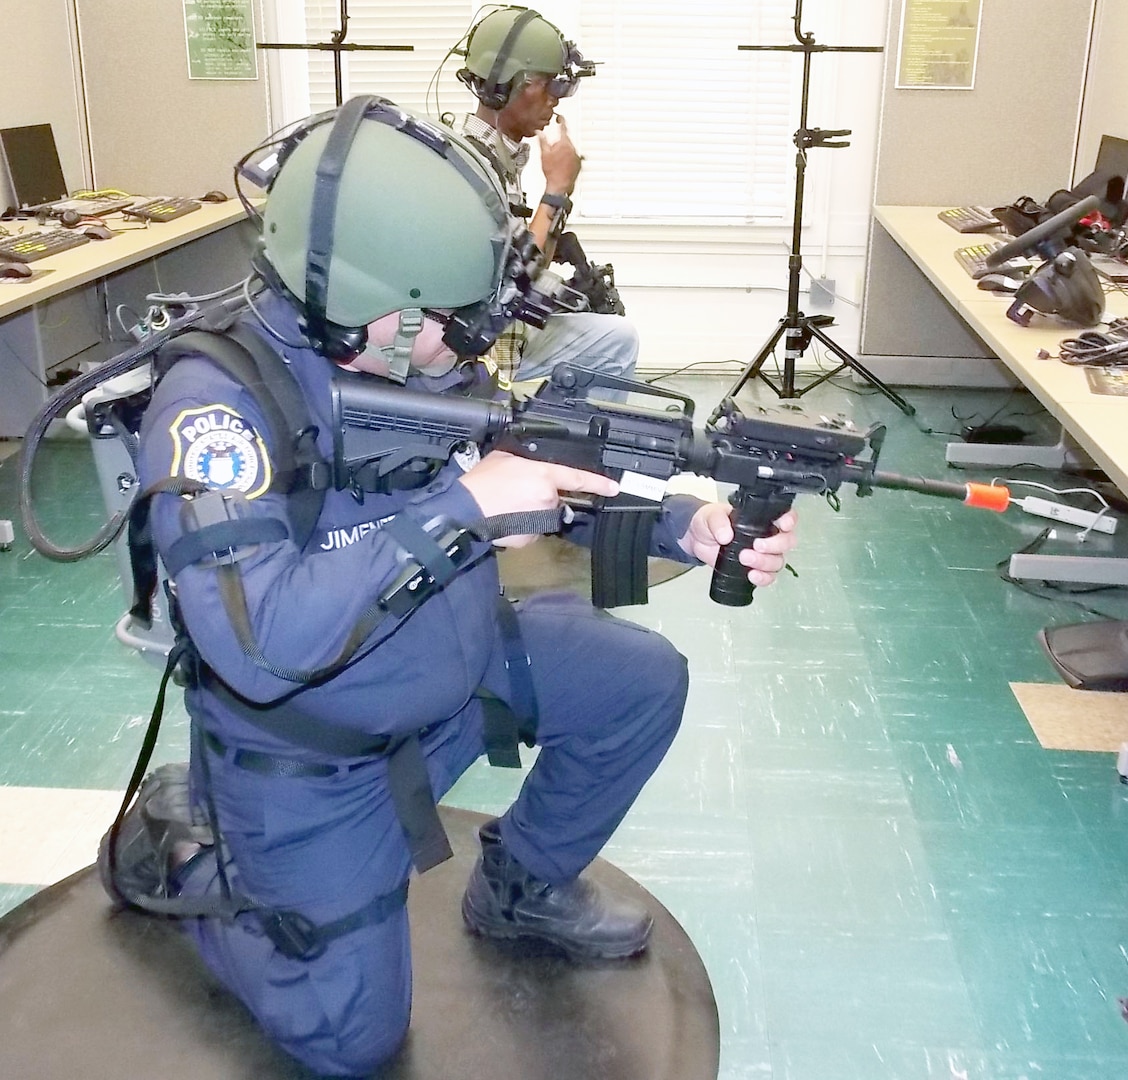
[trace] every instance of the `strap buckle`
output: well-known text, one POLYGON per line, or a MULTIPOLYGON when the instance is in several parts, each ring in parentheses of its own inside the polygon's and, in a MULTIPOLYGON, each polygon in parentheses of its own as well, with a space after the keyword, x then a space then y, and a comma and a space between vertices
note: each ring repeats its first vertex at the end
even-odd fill
POLYGON ((291 959, 312 960, 324 953, 327 944, 316 925, 298 912, 271 910, 255 911, 266 935, 283 955, 291 959))

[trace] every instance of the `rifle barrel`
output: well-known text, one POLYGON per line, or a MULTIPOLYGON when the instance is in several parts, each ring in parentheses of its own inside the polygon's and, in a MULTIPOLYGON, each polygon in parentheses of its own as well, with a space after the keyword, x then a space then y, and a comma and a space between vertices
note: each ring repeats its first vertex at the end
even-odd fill
POLYGON ((908 477, 893 473, 875 472, 872 479, 872 486, 915 491, 932 496, 958 499, 969 506, 1003 512, 1009 507, 1010 493, 1006 486, 974 483, 956 483, 922 477, 908 477))

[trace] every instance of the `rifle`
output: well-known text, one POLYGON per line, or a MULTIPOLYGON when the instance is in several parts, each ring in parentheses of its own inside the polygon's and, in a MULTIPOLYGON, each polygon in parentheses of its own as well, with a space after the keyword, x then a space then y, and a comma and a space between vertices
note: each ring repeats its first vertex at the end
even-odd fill
POLYGON ((439 469, 462 445, 471 444, 602 473, 620 481, 621 494, 612 499, 596 498, 582 503, 597 512, 593 543, 593 600, 600 608, 646 602, 646 556, 661 490, 674 474, 686 471, 736 486, 730 497, 735 538, 720 551, 708 593, 713 601, 733 607, 752 602, 753 589, 739 560, 740 551, 776 531, 773 522, 790 508, 797 493, 822 493, 837 507, 836 493, 843 483, 855 485, 859 496, 869 496, 875 488, 910 490, 1001 512, 1010 504, 1006 487, 909 477, 876 470, 886 428, 875 424, 862 433, 849 421, 758 407, 747 413, 731 397, 724 400, 704 430, 693 426, 693 401, 675 392, 562 363, 532 397, 504 402, 412 391, 368 376, 343 371, 334 376, 335 487, 356 493, 391 491, 407 471, 416 483, 422 471, 439 469), (600 389, 628 393, 627 401, 600 401, 600 389), (651 404, 635 403, 640 396, 651 399, 651 404))
POLYGON ((614 269, 611 264, 593 265, 588 259, 575 233, 570 231, 563 233, 557 241, 553 256, 554 262, 573 266, 573 275, 563 284, 587 297, 588 310, 596 313, 625 315, 625 308, 615 284, 614 269))

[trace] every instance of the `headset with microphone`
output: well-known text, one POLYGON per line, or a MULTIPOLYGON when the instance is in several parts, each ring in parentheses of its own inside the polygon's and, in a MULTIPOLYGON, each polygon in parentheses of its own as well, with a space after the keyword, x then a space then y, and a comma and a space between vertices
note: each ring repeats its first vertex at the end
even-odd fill
MULTIPOLYGON (((499 112, 507 104, 512 88, 512 79, 503 82, 499 81, 505 65, 521 32, 528 23, 540 17, 538 13, 530 9, 525 9, 518 14, 498 50, 489 74, 484 79, 463 66, 455 76, 471 89, 485 107, 499 112)), ((467 54, 471 50, 474 34, 473 30, 467 40, 467 54)))
POLYGON ((513 92, 516 72, 506 73, 506 66, 513 60, 526 29, 536 22, 543 24, 545 40, 527 46, 552 50, 559 49, 559 54, 549 65, 547 55, 542 58, 543 67, 535 63, 529 69, 553 76, 548 85, 548 92, 559 100, 575 94, 579 78, 595 75, 595 63, 584 58, 574 43, 565 39, 559 29, 534 10, 515 6, 495 10, 478 22, 469 33, 464 50, 454 50, 466 56, 468 63, 456 72, 457 79, 468 87, 485 107, 495 112, 505 108, 513 92), (471 69, 475 38, 490 21, 509 13, 516 16, 500 43, 488 72, 475 71, 471 69))

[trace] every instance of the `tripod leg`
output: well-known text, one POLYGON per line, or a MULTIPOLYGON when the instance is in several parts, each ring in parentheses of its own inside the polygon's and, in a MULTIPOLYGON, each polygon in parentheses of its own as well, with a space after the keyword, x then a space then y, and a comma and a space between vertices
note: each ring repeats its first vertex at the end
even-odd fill
MULTIPOLYGON (((842 361, 839 370, 843 367, 848 367, 856 372, 888 398, 907 416, 914 416, 917 410, 848 353, 845 349, 826 334, 820 327, 808 324, 811 335, 819 340, 842 361)), ((831 372, 818 382, 824 381, 837 372, 831 372)), ((813 387, 804 387, 804 393, 813 387)))
MULTIPOLYGON (((763 365, 769 356, 771 356, 778 342, 783 335, 787 325, 787 319, 780 320, 772 334, 755 356, 745 367, 743 371, 736 381, 726 392, 722 400, 733 397, 745 386, 750 379, 758 377, 772 388, 778 395, 782 392, 762 372, 763 365)), ((716 420, 719 412, 715 411, 709 422, 716 420)))

